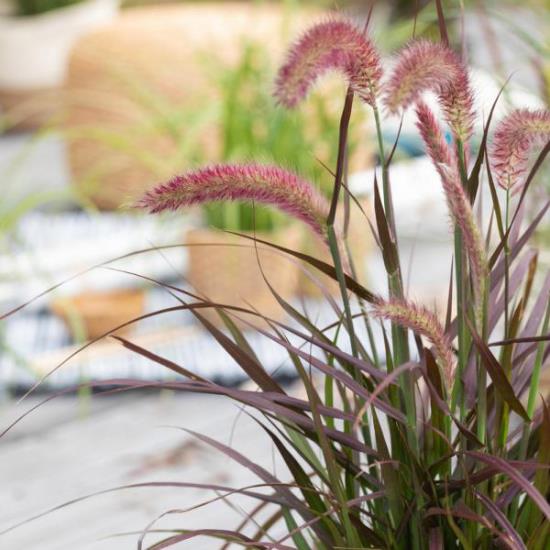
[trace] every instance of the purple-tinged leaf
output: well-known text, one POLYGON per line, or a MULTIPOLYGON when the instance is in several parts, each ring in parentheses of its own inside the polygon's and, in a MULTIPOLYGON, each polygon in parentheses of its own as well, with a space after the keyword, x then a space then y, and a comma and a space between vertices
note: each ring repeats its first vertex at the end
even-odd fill
POLYGON ((255 382, 265 391, 273 391, 281 393, 285 393, 279 384, 268 374, 260 363, 253 357, 246 353, 247 352, 236 344, 220 330, 215 327, 212 323, 192 309, 194 315, 203 325, 214 338, 237 363, 250 378, 255 382))
MULTIPOLYGON (((227 233, 235 235, 264 244, 295 257, 311 265, 323 273, 329 276, 336 281, 338 280, 335 267, 327 263, 312 256, 266 241, 259 238, 237 232, 227 231, 227 233)), ((348 275, 344 275, 346 287, 352 292, 369 303, 375 303, 378 299, 376 295, 369 291, 348 275)))
POLYGON ((474 458, 494 468, 500 472, 505 474, 529 496, 549 521, 550 519, 550 505, 542 494, 531 484, 529 480, 525 477, 513 466, 507 461, 500 457, 494 455, 490 455, 476 451, 465 451, 465 454, 474 458))
POLYGON ((511 409, 526 421, 531 421, 523 406, 515 394, 513 388, 501 366, 488 347, 478 334, 470 321, 466 319, 468 325, 475 345, 481 354, 483 364, 492 380, 495 387, 503 399, 507 402, 511 409))
POLYGON ((296 548, 280 544, 256 542, 246 536, 235 531, 218 529, 197 529, 182 534, 176 535, 164 540, 149 546, 147 550, 161 550, 173 546, 178 543, 198 537, 205 536, 227 541, 231 541, 235 544, 242 546, 264 550, 270 549, 277 550, 294 550, 296 548))
POLYGON ((492 500, 482 493, 474 489, 474 496, 480 501, 493 517, 497 523, 499 523, 507 535, 511 550, 528 550, 522 539, 506 516, 492 500))

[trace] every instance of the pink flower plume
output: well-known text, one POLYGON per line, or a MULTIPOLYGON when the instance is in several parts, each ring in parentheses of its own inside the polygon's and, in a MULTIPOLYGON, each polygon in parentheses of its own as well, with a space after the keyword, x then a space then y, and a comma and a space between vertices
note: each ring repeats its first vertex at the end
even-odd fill
POLYGON ((447 86, 458 77, 457 62, 456 56, 451 50, 440 43, 436 43, 422 39, 411 42, 401 50, 390 78, 387 84, 385 96, 385 103, 389 111, 394 114, 412 105, 425 90, 438 91, 447 86))
POLYGON ((485 251, 480 233, 475 220, 470 202, 462 185, 457 163, 456 156, 447 145, 440 128, 432 112, 424 102, 419 101, 416 108, 417 120, 417 126, 425 143, 427 152, 439 173, 447 203, 454 224, 460 228, 471 268, 477 296, 481 297, 487 266, 485 251))
POLYGON ((504 189, 512 189, 526 174, 530 153, 537 147, 544 146, 550 139, 550 110, 531 110, 523 108, 515 110, 501 121, 496 128, 491 153, 491 163, 497 183, 504 189))
POLYGON ((455 360, 450 339, 446 334, 436 315, 425 307, 405 300, 393 299, 389 301, 381 301, 375 305, 373 313, 376 317, 386 319, 411 330, 427 339, 433 346, 445 379, 447 388, 451 389, 455 370, 455 360))
POLYGON ((461 231, 464 245, 469 262, 473 280, 475 292, 478 298, 481 299, 487 273, 487 259, 483 240, 475 220, 471 204, 462 184, 458 170, 454 167, 442 166, 441 171, 443 188, 450 213, 455 225, 459 227, 461 231))
POLYGON ((286 61, 279 71, 276 81, 275 96, 280 103, 288 108, 294 108, 307 94, 319 77, 330 70, 343 72, 355 93, 366 103, 374 105, 382 73, 379 54, 373 44, 352 22, 342 19, 332 19, 313 26, 290 48, 286 61))
POLYGON ((444 165, 451 166, 453 161, 453 156, 449 147, 445 140, 443 133, 433 113, 424 101, 419 101, 416 106, 417 126, 426 147, 426 151, 436 167, 440 170, 440 165, 444 165))
POLYGON ((329 209, 327 201, 310 183, 291 172, 276 166, 253 164, 226 164, 204 168, 181 175, 149 191, 142 197, 137 206, 145 209, 152 213, 178 209, 182 207, 217 201, 253 201, 273 206, 305 222, 321 237, 326 238, 325 221, 329 209))
POLYGON ((442 44, 420 39, 413 41, 403 48, 398 56, 396 63, 386 87, 384 102, 390 113, 395 114, 418 101, 424 92, 431 91, 437 94, 446 120, 456 137, 466 141, 471 135, 474 117, 473 104, 473 98, 467 69, 457 55, 449 48, 442 44))
POLYGON ((456 139, 460 139, 464 144, 472 136, 475 118, 474 99, 467 67, 457 58, 457 76, 448 85, 444 86, 440 89, 438 94, 439 102, 443 111, 445 119, 449 125, 456 139))

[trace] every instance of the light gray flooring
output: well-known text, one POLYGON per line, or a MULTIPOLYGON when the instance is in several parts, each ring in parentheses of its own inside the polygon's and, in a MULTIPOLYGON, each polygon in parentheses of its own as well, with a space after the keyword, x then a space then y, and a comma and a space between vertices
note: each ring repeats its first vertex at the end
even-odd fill
MULTIPOLYGON (((275 466, 271 446, 255 424, 232 403, 218 397, 165 394, 150 395, 136 394, 116 397, 93 397, 90 411, 83 418, 79 412, 83 405, 73 398, 61 398, 45 405, 20 423, 0 441, 0 530, 10 527, 50 508, 91 493, 127 484, 149 481, 167 481, 209 483, 239 487, 259 482, 253 474, 175 427, 185 427, 213 437, 235 448, 270 471, 285 475, 281 464, 275 466)), ((120 550, 136 548, 137 536, 106 538, 119 533, 142 530, 151 521, 167 510, 184 509, 216 496, 212 491, 181 488, 138 488, 109 493, 74 504, 26 524, 0 537, 0 547, 4 550, 75 550, 79 549, 120 550)), ((188 528, 207 527, 234 528, 241 520, 240 514, 221 500, 194 511, 169 516, 159 522, 158 526, 188 528)), ((1 427, 38 401, 33 397, 19 406, 5 405, 0 414, 1 427)), ((219 548, 219 542, 204 538, 182 543, 177 547, 197 549, 219 548)), ((255 503, 244 497, 232 497, 232 503, 249 509, 255 503)))

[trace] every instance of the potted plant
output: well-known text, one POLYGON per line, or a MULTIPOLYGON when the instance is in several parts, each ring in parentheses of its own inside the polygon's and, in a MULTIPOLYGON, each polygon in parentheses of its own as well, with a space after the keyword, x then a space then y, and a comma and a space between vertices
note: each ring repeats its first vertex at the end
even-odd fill
MULTIPOLYGON (((550 202, 540 206, 532 222, 523 227, 524 202, 550 149, 550 110, 515 109, 493 129, 489 112, 479 151, 471 157, 468 151, 475 115, 468 67, 445 42, 445 20, 440 20, 442 42, 413 39, 399 52, 390 73, 384 78, 379 54, 364 29, 345 19, 333 19, 315 25, 294 44, 278 76, 275 94, 279 102, 291 109, 301 103, 319 76, 331 68, 343 74, 348 84, 341 124, 332 198, 329 205, 320 198, 314 186, 281 168, 252 163, 242 166, 228 164, 184 174, 147 193, 138 205, 154 213, 218 199, 231 201, 247 199, 269 204, 303 221, 330 248, 330 264, 288 249, 284 251, 339 281, 342 304, 329 335, 303 312, 292 310, 300 330, 273 320, 262 334, 286 349, 308 396, 301 400, 289 396, 237 335, 240 356, 226 343, 224 347, 258 386, 257 391, 227 392, 206 380, 179 383, 180 389, 226 395, 255 411, 257 422, 286 465, 289 479, 278 477, 229 446, 197 433, 192 435, 256 474, 267 493, 244 488, 236 491, 260 501, 247 518, 257 528, 248 532, 245 521, 235 530, 183 527, 178 533, 168 533, 151 548, 167 548, 191 539, 209 537, 245 547, 311 550, 339 548, 392 548, 406 550, 513 547, 546 550, 550 534, 549 471, 550 408, 539 395, 541 370, 547 362, 550 321, 550 275, 542 268, 543 285, 532 285, 537 276, 537 256, 523 248, 549 209, 550 202), (405 295, 389 174, 391 158, 383 146, 381 107, 394 116, 413 106, 420 133, 440 178, 455 238, 455 251, 447 312, 439 312, 405 295), (374 227, 387 274, 387 293, 375 295, 352 275, 344 235, 336 216, 344 188, 346 138, 355 100, 371 108, 377 123, 383 181, 374 181, 374 227), (492 205, 491 222, 480 223, 473 208, 483 191, 492 205), (422 99, 425 92, 435 93, 442 111, 441 123, 422 99), (380 323, 384 338, 372 338, 372 325, 380 323), (450 129, 452 143, 445 141, 442 122, 450 129), (305 347, 289 341, 290 334, 304 342, 305 347), (505 200, 495 190, 500 185, 505 200)), ((199 299, 185 304, 221 343, 213 327, 204 322, 202 309, 222 306, 199 299)), ((241 308, 224 307, 227 316, 241 318, 241 308)), ((267 317, 249 308, 246 314, 267 317)))
MULTIPOLYGON (((274 242, 284 247, 299 248, 302 235, 299 227, 260 207, 235 204, 235 208, 219 205, 206 209, 207 227, 189 230, 185 236, 189 260, 186 278, 197 294, 212 302, 238 307, 251 307, 265 312, 271 318, 282 319, 285 313, 273 295, 273 290, 289 301, 296 295, 300 269, 296 264, 275 251, 263 246, 256 247, 251 243, 242 243, 242 234, 274 242), (269 282, 270 288, 264 279, 266 273, 270 273, 269 282)), ((205 317, 217 326, 223 326, 224 322, 215 310, 204 311, 205 317)), ((249 318, 252 322, 258 319, 249 318)))
POLYGON ((65 78, 70 50, 79 37, 88 31, 112 20, 118 11, 118 0, 15 0, 11 2, 3 0, 0 16, 0 108, 7 119, 7 126, 31 127, 43 122, 54 113, 60 105, 58 94, 65 78))
MULTIPOLYGON (((333 319, 329 326, 277 296, 296 324, 282 323, 251 307, 213 303, 174 285, 166 288, 179 300, 173 309, 192 312, 257 387, 227 388, 194 373, 191 365, 178 365, 119 336, 117 340, 128 349, 182 376, 164 385, 172 390, 218 395, 236 401, 258 423, 258 445, 269 444, 287 468, 259 464, 229 444, 192 431, 187 433, 258 476, 258 484, 240 488, 204 483, 215 495, 187 508, 178 506, 158 516, 135 536, 140 547, 168 548, 209 537, 228 547, 291 550, 327 550, 349 548, 412 550, 509 549, 547 550, 549 537, 550 411, 545 396, 539 396, 541 372, 548 363, 550 320, 550 274, 539 266, 536 253, 525 247, 550 207, 550 201, 540 205, 536 216, 525 223, 525 203, 550 150, 550 110, 514 109, 495 126, 489 111, 478 152, 468 151, 476 115, 467 64, 445 41, 445 18, 440 16, 441 41, 414 39, 401 49, 387 73, 366 25, 337 17, 317 23, 293 45, 278 75, 274 96, 289 110, 301 104, 318 78, 331 69, 341 74, 347 85, 339 133, 332 196, 328 201, 315 185, 287 168, 259 162, 227 163, 186 172, 147 192, 136 205, 154 214, 217 201, 262 203, 297 219, 330 250, 330 263, 247 234, 241 242, 269 247, 307 265, 339 282, 340 301, 326 300, 333 319), (403 276, 390 179, 392 153, 384 149, 382 107, 391 117, 413 107, 421 136, 440 179, 440 190, 446 200, 455 247, 454 258, 433 258, 452 265, 447 307, 440 312, 408 295, 403 276), (346 191, 346 146, 349 122, 358 103, 371 110, 376 121, 382 178, 372 182, 374 197, 373 227, 385 268, 386 289, 375 293, 354 276, 344 229, 336 217, 346 191), (299 396, 290 395, 233 321, 247 322, 242 313, 268 323, 255 329, 286 352, 305 391, 299 396), (233 530, 210 523, 199 527, 186 523, 184 513, 236 495, 250 499, 250 510, 233 530), (223 309, 229 334, 224 334, 204 317, 204 310, 223 309), (434 93, 443 112, 440 121, 422 99, 426 93, 434 93), (482 194, 491 204, 491 216, 483 220, 474 213, 482 194), (180 527, 156 525, 169 514, 183 523, 180 527), (450 143, 444 138, 443 125, 453 134, 450 143)), ((178 479, 161 484, 179 491, 198 487, 196 479, 178 479)), ((136 380, 116 381, 119 390, 136 388, 136 380)), ((158 480, 131 485, 159 487, 158 480)))

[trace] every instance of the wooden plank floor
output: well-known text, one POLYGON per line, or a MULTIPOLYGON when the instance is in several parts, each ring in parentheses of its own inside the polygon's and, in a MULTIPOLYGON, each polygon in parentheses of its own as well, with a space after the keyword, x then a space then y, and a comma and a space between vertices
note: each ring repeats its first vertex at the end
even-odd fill
MULTIPOLYGON (((285 477, 284 467, 274 463, 272 447, 256 425, 231 402, 219 397, 166 394, 137 394, 115 397, 93 397, 90 410, 84 418, 79 413, 79 405, 75 397, 59 399, 44 406, 22 421, 0 441, 0 531, 57 505, 90 493, 126 484, 148 481, 187 481, 240 487, 259 482, 253 474, 174 426, 185 427, 213 437, 244 453, 248 458, 285 477)), ((72 505, 26 524, 0 537, 0 548, 4 550, 75 550, 79 549, 120 550, 136 548, 137 536, 105 538, 118 533, 142 530, 148 523, 167 510, 186 508, 217 495, 210 490, 162 488, 141 488, 109 493, 72 505)), ((241 519, 239 512, 221 501, 185 514, 172 515, 161 520, 158 527, 235 527, 241 519)), ((5 404, 0 412, 1 427, 37 401, 29 399, 19 406, 5 404)), ((219 548, 219 542, 204 538, 182 543, 177 547, 202 549, 219 548)), ((254 502, 239 496, 232 502, 249 509, 254 502)))

